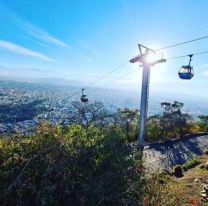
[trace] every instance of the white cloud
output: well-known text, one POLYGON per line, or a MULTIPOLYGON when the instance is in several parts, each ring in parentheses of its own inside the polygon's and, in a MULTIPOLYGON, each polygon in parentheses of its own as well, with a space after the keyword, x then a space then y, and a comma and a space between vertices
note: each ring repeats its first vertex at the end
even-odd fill
POLYGON ((48 56, 42 54, 28 49, 15 44, 7 41, 0 40, 0 48, 3 49, 4 49, 11 52, 24 55, 32 57, 38 58, 42 60, 53 62, 57 62, 57 61, 49 57, 46 57, 48 56))
POLYGON ((25 21, 21 21, 19 25, 20 26, 21 26, 23 30, 32 36, 47 43, 52 44, 63 47, 67 47, 67 44, 56 38, 42 29, 30 23, 25 21))
POLYGON ((37 26, 33 25, 33 24, 17 15, 14 11, 0 4, 0 9, 1 11, 0 16, 4 18, 14 24, 28 34, 33 37, 42 41, 46 43, 51 44, 62 47, 67 47, 68 45, 62 41, 53 36, 43 29, 42 29, 37 26))

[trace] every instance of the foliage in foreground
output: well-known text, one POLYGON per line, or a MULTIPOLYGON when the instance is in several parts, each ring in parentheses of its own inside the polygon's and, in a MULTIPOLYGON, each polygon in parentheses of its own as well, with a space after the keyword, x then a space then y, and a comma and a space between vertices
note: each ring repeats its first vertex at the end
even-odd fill
POLYGON ((72 125, 62 130, 59 126, 50 125, 46 122, 42 122, 37 128, 37 132, 34 136, 24 137, 17 137, 4 139, 0 139, 0 205, 17 205, 21 206, 32 205, 52 205, 93 206, 97 205, 102 206, 145 206, 167 205, 174 206, 178 205, 174 197, 163 198, 162 190, 163 186, 156 184, 155 179, 153 184, 152 179, 144 176, 144 169, 141 163, 141 154, 137 151, 135 151, 127 144, 126 135, 119 130, 107 130, 94 127, 84 128, 79 125, 72 125))
POLYGON ((140 158, 139 154, 131 152, 131 148, 126 143, 125 138, 114 133, 105 133, 95 128, 82 129, 79 125, 70 126, 64 131, 59 128, 42 123, 39 127, 36 135, 32 137, 23 138, 3 139, 0 140, 0 197, 1 205, 87 205, 91 206, 96 205, 141 205, 142 199, 142 185, 144 185, 143 175, 140 158))

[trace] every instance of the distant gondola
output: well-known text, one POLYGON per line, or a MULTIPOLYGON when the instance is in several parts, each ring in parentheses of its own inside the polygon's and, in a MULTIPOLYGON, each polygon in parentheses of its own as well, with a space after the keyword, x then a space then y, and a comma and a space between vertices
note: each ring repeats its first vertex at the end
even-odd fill
POLYGON ((84 89, 82 89, 82 94, 80 99, 82 101, 80 102, 87 103, 88 101, 87 95, 84 94, 84 89))
POLYGON ((186 66, 182 66, 179 71, 178 74, 180 78, 186 80, 190 80, 194 75, 194 71, 192 66, 190 65, 192 58, 193 55, 192 54, 188 56, 190 57, 189 64, 186 66))

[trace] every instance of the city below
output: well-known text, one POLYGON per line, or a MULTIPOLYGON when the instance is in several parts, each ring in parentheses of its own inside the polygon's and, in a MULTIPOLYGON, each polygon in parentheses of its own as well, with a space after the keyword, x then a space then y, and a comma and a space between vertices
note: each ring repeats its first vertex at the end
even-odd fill
MULTIPOLYGON (((52 123, 56 123, 66 125, 70 123, 70 117, 74 110, 72 102, 76 101, 80 101, 81 89, 77 87, 63 86, 48 84, 24 83, 25 82, 5 81, 0 81, 0 97, 1 101, 0 110, 0 134, 19 133, 28 133, 33 131, 33 130, 40 120, 46 120, 52 123)), ((97 90, 93 92, 89 91, 89 104, 95 102, 95 101, 102 102, 107 110, 112 113, 116 111, 119 108, 130 108, 132 109, 139 108, 139 93, 122 93, 116 90, 103 89, 101 90, 97 90)), ((150 96, 149 107, 149 115, 154 115, 161 112, 160 103, 163 102, 179 101, 184 103, 184 110, 194 117, 196 119, 201 114, 205 113, 207 109, 206 99, 192 100, 191 101, 189 96, 184 96, 183 99, 165 94, 153 94, 150 96)))

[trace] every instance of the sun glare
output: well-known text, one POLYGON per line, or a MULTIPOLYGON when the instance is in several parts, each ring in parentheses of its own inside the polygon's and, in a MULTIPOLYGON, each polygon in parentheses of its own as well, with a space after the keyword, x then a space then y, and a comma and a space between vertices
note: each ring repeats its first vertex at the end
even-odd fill
POLYGON ((150 64, 162 58, 163 58, 163 57, 162 53, 152 53, 148 54, 145 58, 146 62, 150 64))
POLYGON ((149 54, 145 57, 145 61, 148 63, 154 63, 152 62, 156 61, 157 58, 155 54, 149 54))

